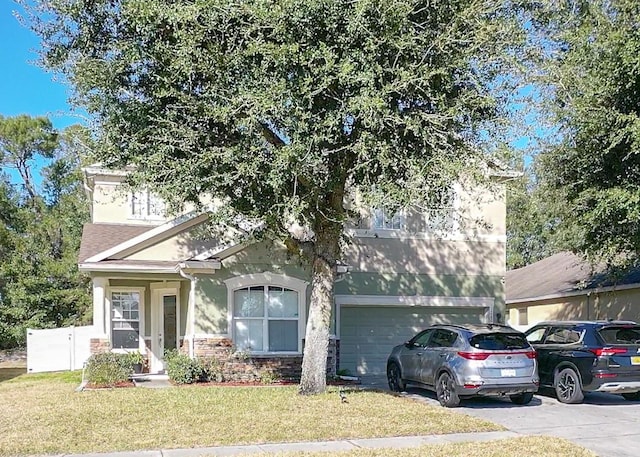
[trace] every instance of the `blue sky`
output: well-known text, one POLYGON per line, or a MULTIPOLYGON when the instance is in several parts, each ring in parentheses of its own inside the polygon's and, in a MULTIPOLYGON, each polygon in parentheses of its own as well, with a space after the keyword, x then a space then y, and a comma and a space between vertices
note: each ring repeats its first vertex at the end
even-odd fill
MULTIPOLYGON (((56 129, 60 130, 72 124, 84 123, 82 118, 71 107, 67 101, 69 93, 68 87, 58 81, 54 81, 54 76, 36 65, 39 38, 16 19, 14 12, 22 12, 21 8, 11 0, 0 0, 0 70, 0 116, 9 117, 25 114, 32 116, 44 116, 49 118, 56 129)), ((35 161, 33 175, 36 186, 40 186, 41 178, 38 170, 47 163, 41 159, 35 161)), ((0 166, 0 171, 7 171, 13 183, 22 183, 15 170, 0 166)))
POLYGON ((35 34, 18 22, 14 15, 14 11, 22 11, 19 6, 11 0, 0 0, 0 60, 2 64, 0 74, 0 114, 6 117, 27 114, 33 116, 47 116, 58 130, 75 123, 82 123, 82 119, 73 111, 67 102, 68 94, 68 89, 64 84, 53 80, 53 75, 38 67, 34 62, 37 58, 37 50, 39 46, 39 39, 35 34))

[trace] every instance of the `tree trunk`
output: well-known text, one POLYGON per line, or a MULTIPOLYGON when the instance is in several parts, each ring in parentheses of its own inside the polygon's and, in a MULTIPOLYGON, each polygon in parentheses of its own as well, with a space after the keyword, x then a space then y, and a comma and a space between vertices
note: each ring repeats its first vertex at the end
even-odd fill
MULTIPOLYGON (((341 256, 341 239, 343 231, 344 211, 343 205, 346 174, 335 175, 335 188, 321 199, 324 204, 322 208, 318 210, 319 214, 312 226, 315 237, 313 244, 313 253, 311 258, 312 272, 312 287, 308 319, 306 329, 301 379, 299 393, 306 395, 322 394, 326 389, 327 362, 329 337, 334 293, 334 286, 337 274, 337 263, 341 256)), ((342 170, 348 170, 349 166, 336 166, 331 169, 342 170)))
POLYGON ((335 270, 325 258, 317 257, 313 260, 312 277, 312 289, 310 306, 306 329, 304 353, 302 367, 302 373, 299 393, 307 395, 311 395, 324 392, 326 388, 326 379, 329 336, 332 308, 333 287, 335 280, 335 270))

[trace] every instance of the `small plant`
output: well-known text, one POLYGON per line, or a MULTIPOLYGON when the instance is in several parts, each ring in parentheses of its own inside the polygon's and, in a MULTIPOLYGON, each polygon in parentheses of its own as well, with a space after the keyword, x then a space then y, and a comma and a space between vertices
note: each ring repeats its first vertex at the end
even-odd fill
POLYGON ((145 362, 145 356, 138 351, 134 351, 129 353, 128 351, 127 356, 135 373, 141 373, 145 362))
POLYGON ((106 387, 112 387, 120 383, 128 381, 133 371, 133 367, 128 354, 113 353, 102 353, 93 355, 88 359, 85 372, 86 378, 89 383, 97 386, 106 387))
POLYGON ((272 384, 279 381, 280 377, 276 371, 270 368, 267 368, 260 371, 259 376, 260 382, 263 384, 272 384))
POLYGON ((225 380, 224 373, 224 367, 222 362, 214 357, 209 357, 211 358, 201 359, 201 364, 203 368, 204 372, 204 380, 211 382, 221 382, 225 380))
POLYGON ((199 359, 191 359, 188 355, 173 349, 165 353, 165 359, 169 378, 174 382, 178 384, 189 384, 201 381, 205 375, 205 370, 202 361, 199 359))
POLYGON ((350 370, 345 368, 342 368, 336 371, 336 376, 351 376, 351 374, 350 370))
POLYGON ((138 351, 134 351, 132 352, 128 352, 127 354, 132 364, 143 364, 145 360, 145 356, 138 351))

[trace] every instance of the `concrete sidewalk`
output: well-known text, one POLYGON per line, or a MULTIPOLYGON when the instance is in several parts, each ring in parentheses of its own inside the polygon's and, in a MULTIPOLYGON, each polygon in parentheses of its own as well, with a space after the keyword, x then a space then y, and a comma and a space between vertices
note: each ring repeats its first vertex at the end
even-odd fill
POLYGON ((498 432, 466 433, 435 435, 398 437, 326 441, 290 443, 276 443, 255 445, 208 447, 181 449, 167 449, 148 451, 129 451, 106 453, 74 454, 62 454, 71 457, 196 457, 205 455, 216 456, 231 456, 245 454, 270 453, 298 451, 317 452, 333 452, 346 451, 364 448, 410 448, 433 444, 442 444, 459 442, 486 441, 524 436, 510 431, 500 431, 498 432))

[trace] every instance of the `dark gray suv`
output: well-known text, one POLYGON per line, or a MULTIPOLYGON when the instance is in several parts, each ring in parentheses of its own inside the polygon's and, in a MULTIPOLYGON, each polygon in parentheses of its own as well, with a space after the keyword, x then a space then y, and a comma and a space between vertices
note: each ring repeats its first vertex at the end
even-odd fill
POLYGON ((394 391, 403 391, 408 383, 413 383, 436 391, 440 404, 446 407, 456 407, 461 399, 477 396, 509 396, 514 404, 526 404, 530 402, 539 385, 536 357, 536 352, 525 338, 524 334, 510 327, 497 324, 479 324, 457 325, 432 325, 405 343, 394 348, 388 358, 387 365, 387 376, 390 389, 394 391))
POLYGON ((539 323, 525 332, 527 339, 535 348, 538 354, 539 370, 542 385, 555 388, 558 401, 565 403, 581 403, 585 392, 604 392, 620 394, 627 400, 640 401, 640 324, 629 321, 552 321, 539 323))

